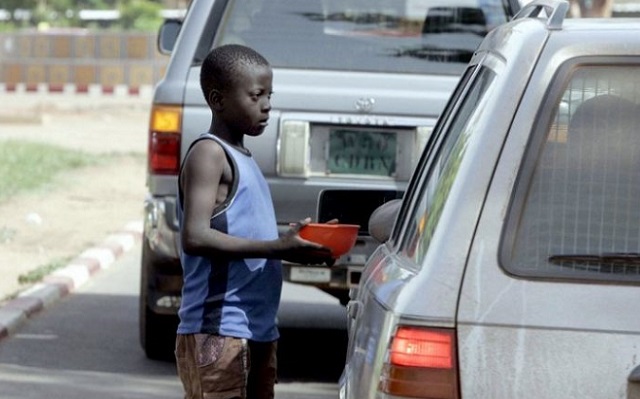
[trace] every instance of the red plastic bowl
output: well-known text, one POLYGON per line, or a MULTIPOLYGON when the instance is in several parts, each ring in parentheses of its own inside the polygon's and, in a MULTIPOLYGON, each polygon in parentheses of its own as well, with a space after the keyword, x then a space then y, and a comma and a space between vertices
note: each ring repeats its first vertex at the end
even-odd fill
POLYGON ((333 258, 337 258, 348 252, 355 244, 360 225, 343 224, 309 223, 302 228, 299 232, 300 236, 305 239, 322 245, 331 249, 333 258))

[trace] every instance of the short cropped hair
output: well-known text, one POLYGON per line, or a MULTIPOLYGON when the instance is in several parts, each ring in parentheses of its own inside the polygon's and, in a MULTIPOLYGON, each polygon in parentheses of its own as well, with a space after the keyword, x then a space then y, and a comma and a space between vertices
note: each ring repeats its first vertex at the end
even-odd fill
POLYGON ((207 56, 202 64, 200 75, 200 82, 202 91, 207 101, 212 90, 216 89, 222 91, 227 90, 237 83, 236 80, 240 73, 241 68, 252 65, 263 66, 269 66, 268 61, 260 54, 251 48, 236 44, 230 44, 214 48, 207 56))

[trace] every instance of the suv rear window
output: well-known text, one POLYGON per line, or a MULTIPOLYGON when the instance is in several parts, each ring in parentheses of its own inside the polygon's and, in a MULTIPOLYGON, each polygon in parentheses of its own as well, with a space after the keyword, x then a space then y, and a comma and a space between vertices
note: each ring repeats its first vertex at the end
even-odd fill
POLYGON ((276 67, 308 69, 411 73, 461 74, 473 53, 487 32, 511 18, 505 0, 471 0, 446 2, 433 0, 369 0, 320 0, 298 1, 268 0, 236 0, 229 3, 215 46, 232 43, 243 44, 255 48, 276 67))
POLYGON ((506 245, 510 253, 504 265, 507 270, 519 275, 543 277, 559 277, 611 281, 640 281, 640 65, 590 65, 576 68, 557 106, 556 115, 537 159, 531 180, 520 179, 527 187, 522 209, 512 212, 510 218, 515 229, 504 237, 514 237, 513 245, 506 245))

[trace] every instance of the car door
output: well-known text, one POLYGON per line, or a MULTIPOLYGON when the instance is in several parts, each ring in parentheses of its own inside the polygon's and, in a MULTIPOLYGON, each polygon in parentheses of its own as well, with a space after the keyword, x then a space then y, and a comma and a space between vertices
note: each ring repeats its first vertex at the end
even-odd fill
POLYGON ((569 61, 556 73, 549 90, 545 90, 546 80, 535 75, 531 79, 540 88, 525 96, 518 110, 490 189, 468 261, 458 312, 458 346, 462 398, 588 398, 603 399, 640 397, 640 170, 640 67, 637 59, 586 57, 569 61))
POLYGON ((422 349, 430 353, 430 345, 408 345, 406 354, 391 354, 391 347, 404 340, 407 329, 422 338, 445 335, 446 347, 440 346, 437 352, 446 351, 448 360, 455 357, 455 313, 467 254, 484 199, 516 102, 505 105, 498 101, 503 96, 518 98, 527 76, 519 73, 511 79, 503 74, 505 66, 502 58, 490 53, 481 52, 466 72, 437 126, 403 200, 390 241, 383 245, 369 258, 357 297, 348 304, 350 339, 342 385, 343 396, 348 398, 383 397, 402 397, 457 398, 457 367, 454 362, 432 364, 429 354, 422 356, 422 349), (508 117, 497 120, 491 116, 504 111, 508 117))

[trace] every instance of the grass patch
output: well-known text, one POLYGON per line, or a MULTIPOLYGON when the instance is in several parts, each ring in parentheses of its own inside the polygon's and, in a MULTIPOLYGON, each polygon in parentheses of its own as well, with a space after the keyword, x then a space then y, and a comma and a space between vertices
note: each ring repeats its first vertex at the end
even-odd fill
POLYGON ((18 280, 19 284, 33 284, 42 281, 43 278, 48 275, 54 271, 63 267, 67 265, 70 259, 71 258, 63 258, 59 259, 56 259, 52 261, 45 265, 41 266, 34 270, 28 272, 28 273, 19 275, 18 280))
POLYGON ((47 144, 15 140, 0 141, 0 203, 16 195, 41 188, 51 182, 57 174, 65 170, 74 169, 98 163, 96 156, 81 152, 47 144))

